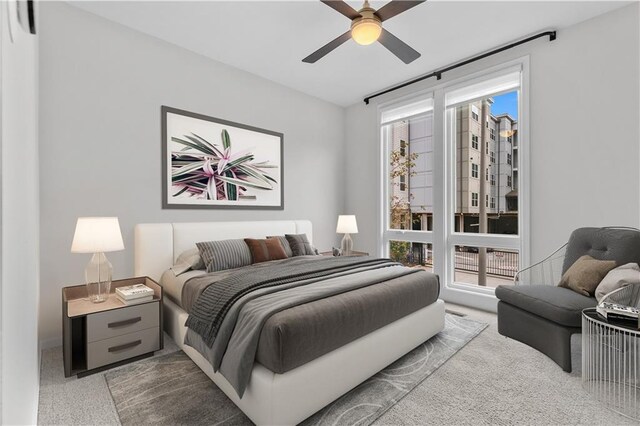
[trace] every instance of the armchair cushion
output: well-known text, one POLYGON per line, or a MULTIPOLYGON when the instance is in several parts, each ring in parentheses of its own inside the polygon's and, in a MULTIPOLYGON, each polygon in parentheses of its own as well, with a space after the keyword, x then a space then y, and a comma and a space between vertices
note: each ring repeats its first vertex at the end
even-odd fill
POLYGON ((583 255, 564 273, 558 286, 570 289, 585 296, 593 296, 598 286, 608 272, 617 266, 615 260, 597 260, 588 255, 583 255))
POLYGON ((595 307, 597 303, 595 298, 584 296, 569 289, 555 286, 537 285, 524 285, 516 286, 508 285, 497 286, 495 293, 498 299, 521 309, 537 315, 556 323, 569 327, 581 327, 581 313, 584 308, 595 307))
POLYGON ((562 271, 563 275, 582 255, 587 255, 599 260, 615 260, 618 265, 623 265, 631 262, 636 263, 640 263, 640 232, 631 229, 601 228, 586 227, 577 229, 571 234, 568 244, 562 271))

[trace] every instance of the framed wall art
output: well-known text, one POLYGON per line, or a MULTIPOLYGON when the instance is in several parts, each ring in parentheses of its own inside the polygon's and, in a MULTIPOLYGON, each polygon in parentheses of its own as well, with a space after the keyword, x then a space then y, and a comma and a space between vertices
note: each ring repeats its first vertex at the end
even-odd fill
POLYGON ((283 165, 283 134, 169 107, 162 105, 162 150, 163 208, 284 209, 283 165))

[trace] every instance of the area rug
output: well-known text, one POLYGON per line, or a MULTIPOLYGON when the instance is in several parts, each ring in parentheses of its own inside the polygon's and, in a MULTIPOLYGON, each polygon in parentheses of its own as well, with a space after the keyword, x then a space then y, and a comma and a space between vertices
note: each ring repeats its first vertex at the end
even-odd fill
MULTIPOLYGON (((252 423, 181 350, 170 354, 145 360, 106 373, 105 378, 121 422, 124 426, 144 424, 184 424, 195 425, 204 424, 247 425, 252 423)), ((372 423, 430 375, 470 341, 486 328, 487 324, 446 313, 444 330, 435 336, 303 422, 306 425, 368 425, 372 423)))

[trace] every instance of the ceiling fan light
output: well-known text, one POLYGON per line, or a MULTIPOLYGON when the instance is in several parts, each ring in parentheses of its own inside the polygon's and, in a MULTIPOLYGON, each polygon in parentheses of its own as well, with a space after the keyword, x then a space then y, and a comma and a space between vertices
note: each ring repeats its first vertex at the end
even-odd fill
POLYGON ((351 31, 351 36, 355 42, 361 45, 369 45, 377 41, 380 36, 382 29, 380 22, 374 19, 361 19, 353 24, 351 31))

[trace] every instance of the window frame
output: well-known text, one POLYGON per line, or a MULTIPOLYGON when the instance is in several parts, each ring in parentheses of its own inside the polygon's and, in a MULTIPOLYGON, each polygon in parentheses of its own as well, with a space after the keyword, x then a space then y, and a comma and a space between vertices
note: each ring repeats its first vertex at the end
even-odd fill
POLYGON ((408 95, 391 98, 378 104, 379 146, 378 152, 379 174, 377 181, 379 198, 377 213, 378 230, 377 243, 378 256, 387 256, 390 241, 402 241, 432 244, 434 272, 440 276, 442 298, 453 303, 464 303, 483 309, 495 311, 497 303, 493 289, 455 283, 453 264, 449 262, 451 249, 457 245, 477 246, 519 250, 520 265, 530 264, 530 187, 529 108, 529 57, 525 56, 446 82, 433 84, 427 89, 408 95), (455 188, 455 174, 451 163, 455 153, 455 147, 446 144, 445 133, 456 129, 447 129, 445 101, 445 91, 484 81, 516 70, 520 72, 520 80, 518 102, 518 147, 520 153, 517 158, 519 174, 518 221, 519 236, 514 239, 508 235, 487 234, 483 235, 453 232, 453 216, 449 213, 455 210, 455 202, 450 195, 451 188, 455 188), (389 202, 387 153, 384 131, 381 119, 382 111, 395 108, 424 98, 430 98, 433 106, 430 111, 433 117, 433 202, 432 231, 394 230, 389 228, 389 202))
POLYGON ((471 134, 471 145, 472 149, 479 150, 479 137, 476 135, 472 133, 471 134))

